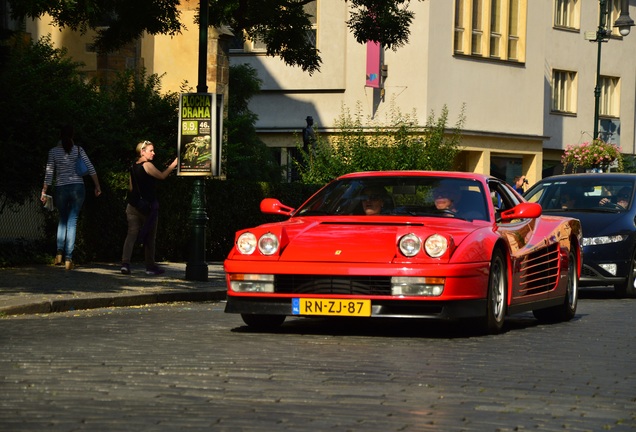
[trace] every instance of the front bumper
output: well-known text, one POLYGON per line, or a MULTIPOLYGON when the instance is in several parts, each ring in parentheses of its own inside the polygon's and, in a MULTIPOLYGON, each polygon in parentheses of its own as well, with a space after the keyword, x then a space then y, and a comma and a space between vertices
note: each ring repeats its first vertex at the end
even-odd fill
POLYGON ((583 247, 583 263, 579 286, 585 287, 598 286, 606 286, 620 284, 625 282, 629 274, 631 264, 632 248, 629 244, 618 243, 614 244, 587 246, 583 247), (616 264, 616 274, 614 275, 599 266, 602 264, 616 264))
MULTIPOLYGON (((486 309, 486 299, 452 301, 424 301, 402 300, 377 300, 373 299, 371 317, 400 318, 427 318, 447 320, 476 317, 482 317, 486 309)), ((225 312, 230 313, 267 315, 279 315, 300 316, 292 314, 292 298, 264 298, 240 297, 228 295, 225 312)))

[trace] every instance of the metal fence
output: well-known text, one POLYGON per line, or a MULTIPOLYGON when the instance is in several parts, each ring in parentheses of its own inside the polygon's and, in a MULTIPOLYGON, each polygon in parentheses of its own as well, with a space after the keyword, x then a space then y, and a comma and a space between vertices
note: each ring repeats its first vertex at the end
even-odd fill
POLYGON ((0 241, 8 241, 16 239, 39 240, 44 238, 44 217, 42 209, 42 204, 36 197, 32 201, 28 201, 23 205, 4 209, 0 216, 0 241))

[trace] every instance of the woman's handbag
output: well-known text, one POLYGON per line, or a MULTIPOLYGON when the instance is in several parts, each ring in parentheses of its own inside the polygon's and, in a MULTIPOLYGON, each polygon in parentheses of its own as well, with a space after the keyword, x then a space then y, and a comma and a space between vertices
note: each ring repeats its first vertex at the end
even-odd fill
POLYGON ((49 211, 51 211, 55 210, 53 199, 54 198, 50 195, 46 194, 42 195, 46 198, 44 205, 44 208, 49 211))
POLYGON ((78 176, 82 177, 88 174, 88 168, 86 164, 81 156, 80 152, 80 148, 78 145, 78 157, 76 161, 75 169, 78 176))

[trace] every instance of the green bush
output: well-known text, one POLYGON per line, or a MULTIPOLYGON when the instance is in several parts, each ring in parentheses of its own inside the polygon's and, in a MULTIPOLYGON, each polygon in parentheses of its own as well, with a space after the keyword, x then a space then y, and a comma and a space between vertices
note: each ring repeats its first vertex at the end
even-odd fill
POLYGON ((445 105, 437 119, 434 112, 430 113, 425 127, 416 126, 416 113, 406 115, 393 105, 386 123, 375 120, 363 121, 360 106, 354 115, 344 106, 340 116, 335 123, 335 132, 328 137, 317 135, 315 149, 307 149, 297 146, 301 159, 296 165, 302 181, 309 184, 324 183, 341 175, 351 172, 385 170, 434 170, 447 171, 453 169, 456 156, 460 152, 461 130, 465 121, 463 108, 453 130, 449 133, 446 129, 448 118, 448 109, 445 105))

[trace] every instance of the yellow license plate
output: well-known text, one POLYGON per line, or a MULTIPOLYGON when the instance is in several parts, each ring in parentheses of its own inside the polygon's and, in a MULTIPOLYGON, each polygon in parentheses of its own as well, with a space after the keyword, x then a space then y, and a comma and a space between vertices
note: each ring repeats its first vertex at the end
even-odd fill
POLYGON ((347 316, 363 316, 367 317, 371 316, 371 301, 367 299, 357 299, 353 300, 345 299, 323 299, 301 298, 294 298, 292 301, 292 313, 295 315, 324 315, 347 316))

